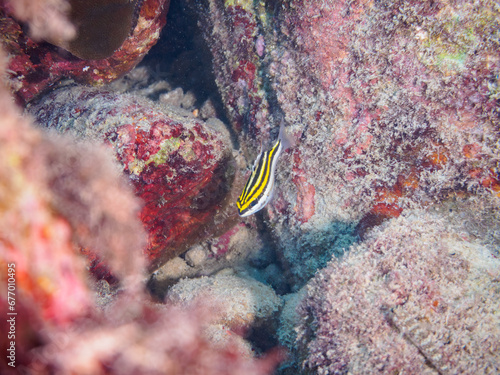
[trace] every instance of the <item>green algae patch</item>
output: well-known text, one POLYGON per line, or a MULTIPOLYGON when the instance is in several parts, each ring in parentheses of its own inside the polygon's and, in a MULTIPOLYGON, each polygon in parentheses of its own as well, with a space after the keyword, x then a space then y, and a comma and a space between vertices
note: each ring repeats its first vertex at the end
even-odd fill
POLYGON ((436 68, 445 74, 452 74, 464 71, 468 65, 468 60, 473 59, 478 50, 484 49, 484 45, 498 46, 499 31, 500 25, 499 20, 500 12, 486 3, 482 6, 467 4, 460 8, 450 5, 442 9, 435 20, 422 25, 424 32, 417 33, 417 38, 423 42, 424 53, 420 55, 422 63, 427 66, 436 68))
POLYGON ((464 69, 467 58, 467 53, 463 52, 457 53, 442 53, 437 55, 436 59, 437 63, 442 69, 447 71, 460 70, 464 69))
POLYGON ((165 164, 168 159, 172 153, 178 150, 183 143, 183 141, 178 138, 171 138, 163 140, 160 144, 160 149, 157 153, 153 155, 148 159, 147 164, 154 162, 156 166, 163 164, 165 164))
POLYGON ((253 0, 227 0, 223 3, 226 8, 231 6, 235 7, 238 6, 242 8, 246 11, 248 12, 252 12, 253 10, 253 0))
POLYGON ((189 147, 182 147, 179 151, 180 155, 183 157, 186 162, 190 162, 194 161, 197 157, 197 156, 193 149, 189 147))

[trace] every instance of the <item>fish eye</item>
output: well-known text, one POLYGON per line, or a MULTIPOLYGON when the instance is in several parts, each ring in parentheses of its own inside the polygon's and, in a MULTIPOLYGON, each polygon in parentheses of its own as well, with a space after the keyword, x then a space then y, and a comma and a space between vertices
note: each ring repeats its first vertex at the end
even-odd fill
POLYGON ((257 203, 257 200, 255 200, 250 203, 250 207, 254 207, 257 203))

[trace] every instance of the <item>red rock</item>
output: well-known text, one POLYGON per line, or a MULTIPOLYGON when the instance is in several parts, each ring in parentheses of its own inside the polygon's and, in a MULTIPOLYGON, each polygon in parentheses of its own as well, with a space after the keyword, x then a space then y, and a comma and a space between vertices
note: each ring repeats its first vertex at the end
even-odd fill
POLYGON ((145 0, 140 2, 140 10, 136 25, 132 32, 119 49, 114 52, 109 58, 98 60, 85 60, 75 57, 68 52, 45 42, 36 42, 25 34, 20 24, 7 13, 5 7, 0 7, 0 38, 10 56, 9 67, 9 79, 12 92, 16 94, 19 101, 25 103, 35 98, 38 94, 62 79, 70 77, 79 82, 96 85, 110 82, 129 71, 139 63, 145 55, 156 42, 165 23, 169 0, 145 0))
POLYGON ((151 269, 155 268, 222 226, 214 217, 218 211, 222 211, 226 203, 224 199, 229 192, 234 174, 231 155, 219 134, 197 119, 184 117, 161 108, 146 99, 81 87, 58 89, 46 96, 40 104, 30 106, 29 110, 36 118, 39 123, 62 132, 72 132, 83 138, 100 139, 113 148, 117 159, 136 190, 136 194, 144 203, 140 216, 149 237, 146 253, 151 269))

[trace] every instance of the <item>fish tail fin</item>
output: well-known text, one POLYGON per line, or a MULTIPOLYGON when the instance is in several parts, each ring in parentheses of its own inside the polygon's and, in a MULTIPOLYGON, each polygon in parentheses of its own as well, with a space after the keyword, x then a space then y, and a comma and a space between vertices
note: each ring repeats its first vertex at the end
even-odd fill
POLYGON ((283 150, 293 147, 296 145, 296 140, 293 136, 293 135, 287 132, 285 128, 285 122, 281 119, 279 134, 278 138, 280 139, 282 144, 283 150))

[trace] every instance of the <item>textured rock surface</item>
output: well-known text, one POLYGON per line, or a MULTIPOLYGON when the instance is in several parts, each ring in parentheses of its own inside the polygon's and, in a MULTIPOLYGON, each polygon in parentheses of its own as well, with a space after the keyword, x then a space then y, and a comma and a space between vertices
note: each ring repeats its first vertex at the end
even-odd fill
POLYGON ((351 249, 348 256, 341 261, 333 261, 309 283, 307 298, 301 306, 302 322, 299 329, 299 336, 302 341, 307 367, 319 374, 359 373, 368 368, 375 373, 409 372, 414 373, 498 373, 500 360, 500 304, 497 297, 499 292, 500 262, 490 251, 470 238, 466 232, 457 232, 441 216, 420 211, 411 211, 374 229, 365 242, 351 249))
MULTIPOLYGON (((135 11, 138 15, 134 28, 118 50, 106 59, 94 60, 84 60, 74 57, 66 51, 43 42, 38 42, 34 40, 24 32, 21 26, 9 13, 13 13, 23 20, 29 12, 50 14, 52 3, 36 1, 18 7, 17 11, 12 12, 9 6, 0 6, 0 28, 2 32, 0 37, 6 50, 10 54, 9 65, 9 82, 12 91, 21 102, 28 102, 41 92, 61 79, 70 77, 82 83, 97 84, 107 83, 126 73, 141 61, 144 56, 156 42, 165 23, 165 17, 169 4, 169 0, 146 0, 138 2, 139 9, 135 11)), ((103 32, 101 36, 103 43, 112 36, 108 33, 103 32)), ((52 33, 48 39, 62 36, 52 33)), ((105 25, 107 21, 105 17, 100 22, 105 25)), ((91 28, 99 28, 99 23, 97 23, 91 28)), ((44 17, 31 17, 39 20, 44 17)), ((88 45, 86 50, 93 50, 88 45)), ((43 34, 38 36, 47 37, 43 34)))
MULTIPOLYGON (((243 223, 239 223, 220 236, 212 238, 195 245, 180 256, 170 260, 152 274, 148 284, 149 289, 160 299, 163 299, 169 287, 180 279, 186 277, 190 278, 214 274, 224 268, 241 268, 247 266, 265 252, 264 244, 256 229, 248 226, 243 223)), ((270 262, 268 261, 259 268, 266 265, 270 262)))
POLYGON ((170 289, 167 295, 167 300, 175 304, 183 304, 202 299, 210 301, 216 301, 221 314, 219 323, 223 324, 230 328, 235 330, 250 326, 270 317, 277 312, 281 304, 281 300, 270 287, 251 278, 238 276, 231 273, 227 274, 223 272, 210 277, 203 277, 195 279, 184 279, 180 281, 170 289))
MULTIPOLYGON (((0 363, 0 373, 8 375, 18 374, 20 369, 28 374, 158 374, 162 373, 207 375, 224 374, 263 375, 270 374, 280 359, 277 354, 255 359, 239 337, 228 335, 216 345, 205 335, 206 327, 219 317, 215 306, 190 305, 182 309, 152 304, 142 287, 136 282, 142 278, 144 264, 140 251, 143 245, 143 232, 137 216, 138 203, 120 174, 119 167, 113 163, 110 153, 95 145, 82 144, 53 133, 45 133, 31 126, 27 117, 22 117, 5 88, 0 86, 0 254, 0 288, 0 306, 12 306, 16 314, 14 367, 9 366, 5 357, 0 363), (122 290, 116 295, 102 279, 98 284, 99 302, 93 303, 93 291, 89 288, 85 262, 74 245, 75 238, 92 247, 112 266, 113 273, 122 277, 122 290), (14 306, 7 298, 8 283, 15 286, 14 306)), ((7 319, 1 319, 0 328, 6 334, 11 326, 7 319)), ((8 354, 10 340, 0 340, 0 349, 8 354)))
MULTIPOLYGON (((203 14, 201 18, 209 40, 209 44, 213 57, 214 71, 219 89, 229 117, 234 128, 243 136, 247 136, 254 140, 262 133, 267 134, 271 125, 268 118, 269 105, 265 90, 262 89, 267 79, 261 75, 264 55, 264 40, 259 30, 259 20, 254 7, 254 2, 248 0, 223 2, 216 0, 209 0, 207 9, 202 10, 203 14)), ((262 4, 260 3, 256 6, 263 12, 262 4)), ((245 143, 242 148, 246 149, 245 143)))
MULTIPOLYGON (((300 241, 307 234, 310 246, 325 244, 325 238, 336 235, 328 231, 334 222, 362 223, 362 227, 370 227, 388 217, 396 217, 405 209, 425 206, 456 195, 498 196, 500 189, 498 166, 500 156, 498 130, 498 95, 500 64, 498 50, 499 10, 493 1, 467 3, 458 1, 423 3, 389 1, 369 2, 289 0, 280 4, 211 0, 209 10, 202 9, 208 32, 205 37, 212 48, 218 84, 233 126, 250 165, 261 144, 265 144, 282 115, 288 124, 287 130, 297 138, 297 145, 291 154, 285 154, 278 167, 278 187, 273 201, 265 210, 285 258, 301 258, 300 241), (232 42, 230 29, 246 41, 241 46, 232 42)), ((310 277, 298 268, 292 271, 294 278, 310 277)))
MULTIPOLYGON (((471 189, 480 190, 483 185, 498 191, 498 178, 494 170, 499 156, 497 128, 498 124, 497 82, 492 80, 500 70, 496 38, 498 27, 498 10, 489 2, 479 5, 459 2, 424 4, 372 3, 325 2, 320 6, 308 1, 291 1, 279 20, 282 28, 281 48, 275 49, 276 59, 271 64, 277 96, 289 123, 307 125, 294 166, 315 189, 312 199, 317 217, 358 219, 368 212, 396 216, 405 208, 438 200, 452 191, 471 189)), ((304 183, 294 178, 295 189, 286 189, 288 202, 304 189, 304 183)), ((307 200, 297 200, 298 212, 308 211, 307 200)))
POLYGON ((129 95, 124 95, 76 86, 56 90, 45 97, 39 104, 31 106, 29 110, 41 125, 54 129, 62 133, 71 132, 80 138, 100 140, 112 147, 118 160, 135 188, 136 194, 144 203, 141 213, 141 219, 149 236, 146 253, 151 268, 155 268, 186 249, 192 244, 217 231, 223 231, 231 217, 222 215, 226 196, 230 189, 234 172, 231 155, 218 133, 193 117, 185 117, 165 108, 159 107, 149 100, 129 95))

